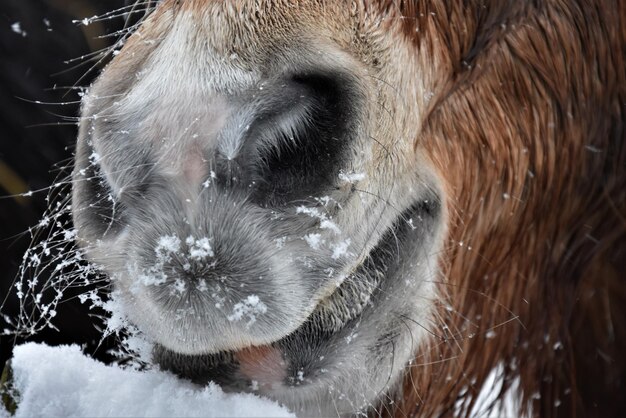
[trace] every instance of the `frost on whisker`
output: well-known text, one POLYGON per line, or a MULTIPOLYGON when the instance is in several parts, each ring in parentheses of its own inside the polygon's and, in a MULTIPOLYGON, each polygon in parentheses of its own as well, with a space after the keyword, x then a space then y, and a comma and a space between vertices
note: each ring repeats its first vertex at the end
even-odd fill
POLYGON ((99 36, 100 39, 112 39, 109 46, 65 61, 66 64, 73 64, 73 67, 69 70, 81 67, 87 67, 82 76, 76 83, 76 86, 89 74, 102 66, 112 57, 119 55, 128 38, 134 33, 140 34, 138 29, 148 16, 150 15, 157 5, 158 1, 154 0, 138 1, 131 1, 128 5, 103 13, 97 15, 87 16, 71 21, 78 26, 87 26, 99 23, 122 20, 124 23, 122 28, 99 36))
MULTIPOLYGON (((1 334, 8 335, 30 336, 47 328, 57 329, 52 322, 57 314, 57 307, 68 290, 80 286, 89 286, 95 284, 98 279, 93 266, 85 262, 83 253, 75 244, 75 231, 71 225, 70 218, 69 195, 51 190, 47 198, 50 207, 37 225, 28 231, 31 237, 31 246, 24 254, 12 289, 19 302, 19 314, 15 317, 4 316, 8 326, 1 334)), ((7 301, 3 301, 1 311, 7 301)))
POLYGON ((104 277, 99 266, 86 260, 85 249, 78 246, 76 240, 77 232, 72 225, 69 182, 61 181, 50 188, 47 199, 49 207, 35 227, 29 229, 31 244, 23 256, 10 295, 0 301, 0 314, 6 326, 0 330, 0 335, 9 335, 27 338, 35 335, 47 329, 60 330, 57 323, 60 304, 75 298, 88 307, 90 319, 102 333, 100 343, 110 336, 115 336, 119 342, 118 348, 110 354, 127 361, 128 366, 144 366, 150 353, 149 344, 133 326, 127 321, 110 290, 110 280, 104 277), (5 312, 8 308, 7 302, 9 297, 17 300, 17 312, 10 315, 5 312))

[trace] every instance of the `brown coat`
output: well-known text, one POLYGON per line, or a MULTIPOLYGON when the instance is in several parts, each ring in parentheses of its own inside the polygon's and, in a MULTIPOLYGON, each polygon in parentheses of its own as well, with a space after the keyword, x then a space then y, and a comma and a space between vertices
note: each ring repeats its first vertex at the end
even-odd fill
POLYGON ((447 251, 441 257, 448 278, 440 284, 449 299, 441 303, 439 333, 430 348, 419 353, 415 364, 406 375, 404 401, 395 415, 451 416, 459 402, 468 412, 491 367, 500 362, 507 365, 504 378, 507 386, 518 377, 524 401, 538 417, 620 416, 626 408, 626 153, 626 3, 612 0, 480 1, 425 1, 402 2, 404 32, 425 55, 441 63, 437 74, 441 90, 436 93, 415 144, 422 145, 445 180, 450 210, 450 231, 447 251))

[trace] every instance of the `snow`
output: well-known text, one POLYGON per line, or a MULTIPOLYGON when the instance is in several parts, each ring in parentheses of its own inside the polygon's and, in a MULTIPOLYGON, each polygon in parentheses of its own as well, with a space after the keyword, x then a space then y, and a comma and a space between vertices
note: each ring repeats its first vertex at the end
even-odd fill
POLYGON ((175 236, 163 236, 159 238, 158 244, 156 250, 158 256, 160 252, 170 253, 174 253, 178 252, 180 248, 181 242, 179 238, 175 236))
POLYGON ((351 254, 347 251, 351 243, 351 239, 347 239, 344 241, 339 243, 334 247, 332 257, 333 259, 337 259, 341 257, 350 255, 351 254))
POLYGON ((328 229, 331 230, 337 234, 340 234, 341 232, 337 225, 333 222, 327 219, 322 219, 320 223, 320 228, 324 229, 328 229))
POLYGON ((322 238, 321 234, 313 233, 309 234, 308 234, 303 237, 304 239, 311 248, 316 250, 320 248, 321 244, 325 241, 322 238))
MULTIPOLYGON (((479 393, 475 404, 470 413, 470 418, 498 418, 507 417, 528 418, 532 416, 532 412, 524 416, 521 412, 521 393, 519 387, 519 379, 516 379, 501 399, 499 399, 500 391, 504 384, 503 375, 504 367, 500 364, 492 369, 479 393)), ((456 410, 458 416, 460 414, 456 410)))
POLYGON ((245 315, 248 319, 247 327, 251 326, 257 320, 257 315, 261 315, 267 312, 267 306, 261 301, 257 295, 249 295, 246 299, 241 302, 234 305, 232 314, 226 318, 230 321, 240 321, 245 315))
MULTIPOLYGON (((218 417, 294 417, 289 411, 273 402, 250 394, 226 394, 215 384, 201 387, 179 379, 169 373, 153 370, 139 371, 104 365, 84 355, 78 345, 53 347, 32 343, 15 347, 12 363, 13 375, 13 385, 19 394, 18 408, 15 417, 36 417, 53 416, 76 417, 82 416, 101 417, 126 416, 147 417, 155 416, 218 417)), ((0 406, 0 417, 8 416, 0 406)))
POLYGON ((12 31, 24 37, 26 37, 28 33, 21 28, 21 24, 20 22, 16 22, 11 25, 11 27, 12 31))
POLYGON ((356 182, 364 180, 366 177, 365 173, 353 173, 355 172, 348 173, 344 173, 342 170, 339 174, 339 179, 345 182, 350 183, 356 183, 356 182))
POLYGON ((201 260, 207 257, 213 257, 214 253, 211 247, 209 238, 205 237, 196 240, 193 236, 189 236, 186 240, 187 245, 191 248, 189 250, 190 257, 197 260, 201 260))
POLYGON ((327 229, 332 230, 336 234, 340 234, 341 232, 337 225, 329 219, 325 213, 321 213, 317 208, 311 208, 304 206, 300 206, 296 208, 296 214, 305 214, 311 217, 316 218, 320 220, 320 229, 327 229))
POLYGON ((96 15, 95 16, 89 17, 84 18, 80 20, 72 20, 73 23, 77 24, 81 24, 84 26, 88 26, 95 21, 96 21, 100 18, 96 15))

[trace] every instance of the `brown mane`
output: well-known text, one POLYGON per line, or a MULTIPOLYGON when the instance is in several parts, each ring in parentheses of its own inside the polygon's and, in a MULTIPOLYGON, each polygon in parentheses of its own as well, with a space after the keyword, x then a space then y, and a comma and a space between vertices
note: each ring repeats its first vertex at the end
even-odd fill
POLYGON ((626 3, 612 0, 451 2, 425 0, 402 3, 404 33, 412 38, 421 55, 437 62, 437 87, 421 133, 416 138, 445 179, 450 209, 450 232, 441 287, 452 308, 440 304, 437 342, 420 352, 406 376, 403 402, 396 406, 395 415, 453 416, 461 409, 467 415, 493 366, 504 364, 506 387, 518 376, 523 397, 523 408, 538 416, 617 416, 626 409, 626 358, 620 349, 626 347, 626 139, 624 108, 626 101, 626 3))

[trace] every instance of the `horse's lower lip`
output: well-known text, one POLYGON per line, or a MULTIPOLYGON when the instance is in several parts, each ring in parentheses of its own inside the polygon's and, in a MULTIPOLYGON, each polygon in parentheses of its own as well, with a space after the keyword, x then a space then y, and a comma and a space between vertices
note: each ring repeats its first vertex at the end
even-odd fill
POLYGON ((276 385, 281 383, 286 379, 288 366, 287 362, 284 358, 282 351, 274 346, 268 345, 260 346, 247 348, 236 352, 235 357, 239 364, 239 372, 252 382, 257 382, 260 389, 271 388, 276 385))

